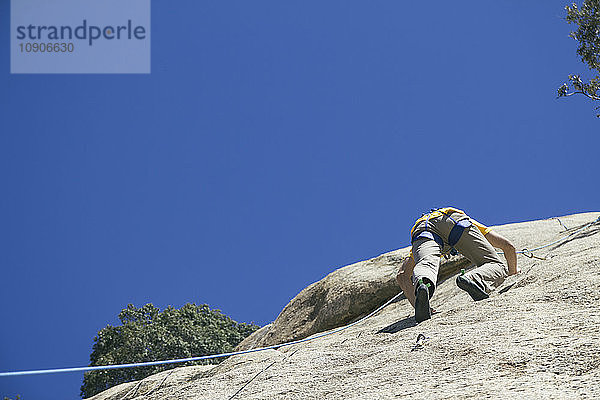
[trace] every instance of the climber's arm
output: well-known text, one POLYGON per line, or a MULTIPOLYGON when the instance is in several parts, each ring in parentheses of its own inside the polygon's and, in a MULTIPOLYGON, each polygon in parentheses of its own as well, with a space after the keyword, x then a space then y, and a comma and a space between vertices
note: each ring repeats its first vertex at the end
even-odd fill
POLYGON ((414 308, 415 303, 415 299, 414 288, 411 278, 415 266, 415 262, 412 254, 404 260, 396 277, 396 281, 402 290, 405 296, 414 308))
POLYGON ((485 237, 493 247, 501 249, 504 253, 508 266, 509 275, 513 275, 519 273, 520 271, 517 265, 517 260, 516 251, 514 245, 507 239, 494 231, 489 231, 485 236, 485 237))

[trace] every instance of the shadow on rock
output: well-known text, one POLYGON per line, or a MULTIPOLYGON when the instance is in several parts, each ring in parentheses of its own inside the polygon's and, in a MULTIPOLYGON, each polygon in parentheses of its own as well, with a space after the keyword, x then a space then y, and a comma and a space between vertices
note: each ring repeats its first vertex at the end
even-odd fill
POLYGON ((415 320, 414 317, 407 317, 390 325, 378 331, 377 333, 396 333, 407 328, 413 327, 417 325, 415 320))
POLYGON ((593 229, 587 230, 588 231, 583 231, 577 234, 572 236, 566 240, 563 241, 553 246, 552 249, 556 249, 575 240, 586 238, 596 234, 600 232, 600 226, 598 226, 593 229))

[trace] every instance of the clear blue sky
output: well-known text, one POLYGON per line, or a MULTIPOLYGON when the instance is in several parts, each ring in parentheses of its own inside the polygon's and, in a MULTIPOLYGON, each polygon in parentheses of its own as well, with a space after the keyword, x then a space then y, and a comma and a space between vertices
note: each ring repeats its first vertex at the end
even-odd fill
MULTIPOLYGON (((0 371, 88 365, 94 334, 108 324, 117 324, 116 314, 129 303, 180 306, 188 302, 206 303, 239 321, 268 324, 299 291, 337 268, 408 245, 410 224, 426 209, 453 204, 486 224, 500 224, 598 210, 600 123, 591 104, 583 98, 555 99, 556 90, 572 72, 589 73, 576 56, 576 42, 568 37, 570 28, 563 19, 565 1, 370 1, 152 1, 152 75, 9 75, 9 1, 0 0, 0 283, 0 371)), ((82 373, 0 379, 0 396, 21 394, 23 399, 78 399, 82 373)))

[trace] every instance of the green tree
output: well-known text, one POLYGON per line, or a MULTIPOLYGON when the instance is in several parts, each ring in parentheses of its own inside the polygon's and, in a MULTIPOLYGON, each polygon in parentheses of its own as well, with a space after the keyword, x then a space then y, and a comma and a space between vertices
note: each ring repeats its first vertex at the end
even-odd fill
MULTIPOLYGON (((600 85, 600 0, 584 0, 581 7, 574 3, 570 6, 566 6, 567 15, 566 19, 569 24, 576 24, 579 28, 569 35, 580 43, 576 52, 581 58, 582 62, 588 65, 589 68, 597 74, 590 81, 586 82, 582 79, 580 75, 569 75, 569 82, 562 85, 558 90, 558 97, 567 97, 576 94, 581 94, 589 98, 594 101, 600 101, 600 94, 599 96, 600 85)), ((596 116, 600 117, 600 113, 596 116)))
MULTIPOLYGON (((231 352, 235 346, 259 327, 253 324, 239 323, 224 315, 218 310, 210 310, 208 305, 185 304, 181 309, 169 307, 162 312, 150 303, 138 308, 130 304, 119 315, 122 326, 108 326, 100 330, 94 340, 93 350, 90 356, 90 366, 120 364, 183 358, 222 353, 231 352)), ((118 384, 141 379, 153 374, 178 366, 217 363, 223 359, 217 359, 198 362, 87 372, 84 376, 81 392, 82 397, 89 397, 118 384)))

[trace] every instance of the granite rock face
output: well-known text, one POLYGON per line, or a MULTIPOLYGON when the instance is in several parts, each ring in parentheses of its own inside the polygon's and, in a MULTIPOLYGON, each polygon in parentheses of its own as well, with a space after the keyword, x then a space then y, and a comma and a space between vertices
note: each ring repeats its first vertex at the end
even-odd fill
MULTIPOLYGON (((438 311, 431 320, 416 325, 412 308, 405 299, 394 302, 372 317, 337 333, 298 344, 231 357, 217 366, 176 368, 139 381, 120 385, 95 396, 94 400, 157 399, 370 399, 415 398, 419 399, 506 398, 600 398, 600 289, 600 223, 595 223, 558 244, 532 252, 538 258, 518 257, 523 273, 510 277, 486 300, 475 302, 450 279, 441 280, 431 303, 438 311)), ((398 292, 393 281, 395 273, 408 249, 400 249, 375 258, 339 269, 303 291, 288 304, 274 323, 258 331, 246 340, 245 347, 254 348, 279 340, 286 341, 305 336, 349 322, 371 311, 398 292)), ((498 226, 496 230, 513 241, 518 249, 533 249, 571 234, 581 227, 598 219, 600 213, 594 212, 551 219, 498 226)), ((443 273, 450 276, 466 264, 462 259, 448 261, 443 273)))
MULTIPOLYGON (((395 277, 404 259, 409 256, 410 247, 383 254, 375 258, 343 267, 331 273, 321 280, 312 284, 303 290, 287 304, 275 321, 244 340, 235 350, 242 350, 273 345, 302 339, 314 334, 346 325, 373 311, 400 291, 395 281, 395 277)), ((468 267, 470 263, 462 255, 443 260, 439 273, 440 281, 455 273, 462 268, 468 267)))

